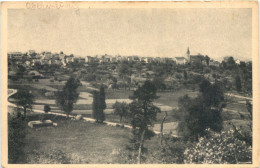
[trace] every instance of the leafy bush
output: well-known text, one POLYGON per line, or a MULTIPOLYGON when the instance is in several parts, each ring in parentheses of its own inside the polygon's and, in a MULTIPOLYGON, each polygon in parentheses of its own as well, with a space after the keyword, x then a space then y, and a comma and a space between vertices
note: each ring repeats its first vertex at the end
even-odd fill
POLYGON ((129 107, 127 103, 123 102, 122 103, 117 101, 115 101, 117 102, 112 105, 114 106, 112 106, 114 110, 114 114, 121 116, 120 117, 120 123, 122 122, 122 118, 128 116, 129 114, 129 107))
POLYGON ((230 164, 245 162, 252 162, 252 149, 250 145, 247 145, 245 141, 242 141, 237 138, 234 132, 234 130, 224 131, 220 133, 216 133, 212 131, 208 128, 206 131, 206 136, 199 138, 198 142, 194 143, 193 147, 189 148, 186 149, 184 153, 184 163, 210 163, 215 164, 232 163, 230 164))

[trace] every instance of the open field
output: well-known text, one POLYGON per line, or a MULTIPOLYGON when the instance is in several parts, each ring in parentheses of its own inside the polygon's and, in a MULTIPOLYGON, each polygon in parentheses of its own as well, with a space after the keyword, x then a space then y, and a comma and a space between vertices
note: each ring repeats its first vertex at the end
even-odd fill
MULTIPOLYGON (((116 163, 124 163, 119 158, 120 152, 128 152, 125 148, 128 143, 131 136, 131 131, 125 128, 111 127, 106 125, 96 124, 81 121, 63 120, 55 119, 50 114, 49 117, 53 120, 58 123, 58 127, 54 127, 40 128, 34 129, 27 127, 27 131, 26 142, 24 148, 25 153, 27 160, 24 162, 31 163, 77 163, 88 163, 92 164, 97 163, 103 164, 116 163), (60 156, 56 156, 57 153, 60 156)), ((150 146, 154 146, 158 144, 156 136, 154 138, 146 143, 150 146)), ((30 120, 37 119, 37 116, 35 116, 30 120)))
POLYGON ((159 92, 156 94, 160 97, 154 101, 157 103, 159 103, 170 106, 174 108, 178 107, 178 101, 179 97, 186 95, 186 94, 190 96, 190 97, 194 97, 197 96, 198 92, 184 89, 181 90, 180 90, 173 92, 159 92))

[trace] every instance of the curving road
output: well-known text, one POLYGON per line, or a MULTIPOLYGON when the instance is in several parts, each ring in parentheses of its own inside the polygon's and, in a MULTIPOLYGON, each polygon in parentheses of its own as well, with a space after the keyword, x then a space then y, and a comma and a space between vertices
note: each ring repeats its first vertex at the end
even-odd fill
MULTIPOLYGON (((9 97, 15 94, 16 92, 17 94, 17 90, 15 89, 8 89, 8 100, 9 98, 9 97), (10 90, 10 94, 9 92, 10 90)), ((8 101, 8 106, 17 107, 16 105, 8 101)))
MULTIPOLYGON (((172 122, 170 123, 165 123, 164 126, 167 134, 170 131, 168 130, 173 131, 172 134, 173 137, 178 137, 177 134, 176 130, 178 122, 172 122), (173 126, 173 130, 172 128, 173 126)), ((156 134, 160 134, 160 124, 155 124, 153 128, 153 130, 155 133, 156 134)), ((17 91, 16 89, 8 89, 8 98, 18 92, 17 91), (10 90, 10 94, 9 92, 10 90)), ((66 114, 54 112, 52 109, 50 112, 47 112, 50 114, 62 116, 66 116, 66 114)), ((33 105, 33 112, 40 113, 45 113, 43 110, 37 109, 36 110, 35 105, 33 105)), ((119 124, 112 122, 104 121, 104 123, 110 126, 116 126, 119 124)), ((95 122, 95 119, 86 117, 83 117, 83 120, 90 122, 95 122)), ((8 101, 8 106, 21 108, 23 107, 18 107, 18 106, 8 101)), ((114 102, 119 100, 124 101, 126 101, 123 99, 112 99, 114 100, 110 100, 109 103, 114 102)), ((167 106, 164 107, 162 104, 158 104, 158 106, 160 106, 164 108, 164 110, 169 110, 169 107, 167 106)), ((91 94, 84 93, 86 97, 84 98, 92 98, 91 94)), ((128 125, 124 125, 124 127, 131 129, 132 129, 132 126, 128 125)), ((69 116, 70 118, 74 118, 76 116, 70 115, 69 116)), ((129 99, 127 100, 127 99, 125 100, 130 101, 129 99)), ((112 110, 110 109, 109 109, 107 110, 112 110)), ((85 109, 84 111, 86 111, 85 109)))

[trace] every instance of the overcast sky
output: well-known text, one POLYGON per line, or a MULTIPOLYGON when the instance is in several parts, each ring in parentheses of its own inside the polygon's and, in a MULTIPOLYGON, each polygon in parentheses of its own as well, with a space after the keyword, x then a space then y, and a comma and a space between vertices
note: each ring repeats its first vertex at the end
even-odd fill
POLYGON ((189 46, 191 54, 205 54, 216 60, 221 60, 225 56, 234 56, 235 59, 247 60, 251 60, 252 46, 252 18, 251 9, 185 9, 79 9, 81 10, 69 9, 58 10, 52 9, 30 10, 28 9, 8 10, 8 51, 27 51, 31 49, 38 51, 48 51, 57 52, 62 51, 67 54, 72 54, 82 56, 92 55, 111 54, 149 56, 155 57, 157 56, 168 57, 183 56, 189 46))

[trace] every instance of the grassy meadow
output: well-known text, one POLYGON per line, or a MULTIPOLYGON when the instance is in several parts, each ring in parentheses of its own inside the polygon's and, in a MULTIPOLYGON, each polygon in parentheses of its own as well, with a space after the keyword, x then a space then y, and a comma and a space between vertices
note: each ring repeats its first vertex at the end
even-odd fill
MULTIPOLYGON (((50 119, 58 124, 58 127, 50 127, 34 128, 26 127, 26 131, 27 133, 25 141, 24 150, 23 162, 31 164, 35 164, 40 163, 44 164, 51 163, 75 163, 73 164, 86 163, 93 164, 128 163, 127 158, 121 158, 130 154, 128 150, 126 150, 126 146, 129 142, 132 134, 129 128, 113 127, 102 124, 98 124, 80 121, 68 120, 60 116, 47 115, 46 119, 50 119), (124 152, 124 156, 120 155, 124 152)), ((149 147, 158 145, 158 138, 156 135, 152 140, 148 140, 145 144, 145 146, 149 147)), ((36 114, 29 115, 29 120, 36 120, 40 116, 36 114)))

